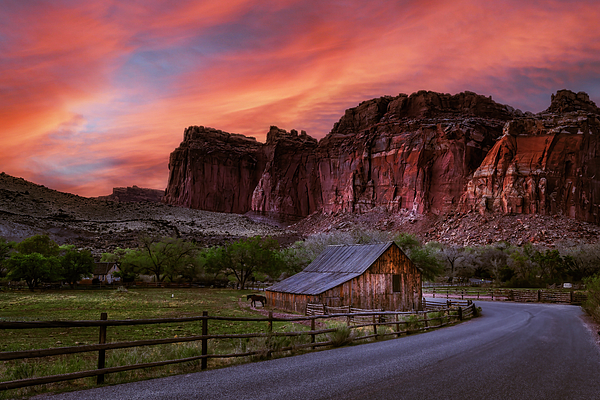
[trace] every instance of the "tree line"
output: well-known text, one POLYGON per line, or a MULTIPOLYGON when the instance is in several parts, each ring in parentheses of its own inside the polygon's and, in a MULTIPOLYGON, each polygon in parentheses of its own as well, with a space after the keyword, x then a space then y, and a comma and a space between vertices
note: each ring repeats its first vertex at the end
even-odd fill
POLYGON ((305 264, 316 257, 327 245, 338 244, 364 244, 389 241, 394 241, 404 252, 422 271, 424 280, 446 281, 467 283, 472 278, 487 281, 497 286, 514 287, 545 287, 550 284, 560 284, 566 282, 581 282, 600 273, 600 244, 583 244, 574 246, 550 248, 535 246, 529 243, 522 246, 515 246, 503 241, 486 246, 463 246, 451 245, 434 242, 423 243, 418 237, 412 234, 354 230, 345 232, 321 233, 308 237, 305 241, 297 243, 291 248, 305 264))
MULTIPOLYGON (((502 242, 487 246, 467 247, 448 245, 435 242, 422 243, 416 236, 404 233, 392 234, 383 231, 355 231, 315 234, 287 248, 281 248, 276 240, 270 237, 243 238, 222 246, 203 248, 192 242, 170 237, 161 238, 141 237, 137 248, 129 249, 118 248, 110 253, 104 253, 100 261, 119 263, 120 270, 116 275, 126 282, 138 279, 140 275, 149 275, 157 282, 186 282, 223 286, 232 283, 239 288, 246 288, 249 282, 286 277, 302 270, 324 250, 327 245, 340 244, 366 244, 393 240, 422 271, 424 280, 442 280, 463 283, 475 278, 491 282, 498 286, 517 287, 538 287, 566 282, 580 282, 600 272, 600 244, 581 245, 567 248, 544 248, 531 245, 517 246, 502 242)), ((78 280, 93 273, 94 260, 89 250, 75 249, 73 245, 59 246, 46 235, 37 235, 15 244, 0 238, 0 279, 25 281, 31 290, 43 282, 64 281, 74 286, 78 280)))
POLYGON ((35 235, 16 244, 0 237, 0 277, 10 281, 25 281, 28 287, 32 291, 42 283, 46 282, 65 281, 72 287, 83 277, 91 274, 95 264, 91 252, 84 249, 76 249, 74 245, 66 245, 60 246, 47 235, 35 235))
POLYGON ((270 237, 257 236, 237 240, 226 245, 200 249, 195 243, 168 237, 157 239, 142 236, 138 249, 117 249, 111 253, 103 253, 101 261, 118 262, 121 270, 118 274, 125 282, 134 280, 140 275, 151 275, 156 282, 191 282, 222 286, 232 281, 240 288, 245 288, 251 280, 263 280, 268 277, 277 279, 282 272, 291 270, 286 258, 287 251, 281 248, 276 240, 270 237))

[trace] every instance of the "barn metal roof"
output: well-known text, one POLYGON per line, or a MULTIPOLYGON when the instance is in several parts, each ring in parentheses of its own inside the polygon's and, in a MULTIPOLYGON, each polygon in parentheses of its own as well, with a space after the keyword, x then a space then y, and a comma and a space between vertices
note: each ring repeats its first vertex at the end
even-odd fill
POLYGON ((303 271, 288 278, 270 287, 268 291, 310 295, 317 295, 363 274, 394 242, 366 245, 339 245, 329 246, 309 265, 303 271))

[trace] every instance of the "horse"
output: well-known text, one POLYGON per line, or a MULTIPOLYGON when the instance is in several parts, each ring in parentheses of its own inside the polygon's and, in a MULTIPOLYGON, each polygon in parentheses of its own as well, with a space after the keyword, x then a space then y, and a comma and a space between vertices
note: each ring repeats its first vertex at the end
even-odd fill
POLYGON ((253 295, 247 295, 247 300, 251 300, 253 302, 251 303, 253 307, 256 307, 256 302, 260 302, 263 307, 265 306, 266 302, 266 297, 261 295, 257 295, 251 294, 253 295))

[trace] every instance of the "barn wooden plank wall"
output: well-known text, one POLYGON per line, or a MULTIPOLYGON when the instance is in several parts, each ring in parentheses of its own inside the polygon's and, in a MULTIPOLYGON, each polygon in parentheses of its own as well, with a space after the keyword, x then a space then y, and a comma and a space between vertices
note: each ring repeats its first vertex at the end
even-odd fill
POLYGON ((297 312, 306 313, 306 304, 311 303, 319 303, 331 307, 351 306, 357 308, 407 311, 412 310, 422 310, 422 302, 421 273, 402 251, 394 244, 388 248, 363 274, 318 295, 311 295, 266 291, 267 303, 276 308, 297 312), (400 275, 400 291, 393 292, 393 275, 400 275))

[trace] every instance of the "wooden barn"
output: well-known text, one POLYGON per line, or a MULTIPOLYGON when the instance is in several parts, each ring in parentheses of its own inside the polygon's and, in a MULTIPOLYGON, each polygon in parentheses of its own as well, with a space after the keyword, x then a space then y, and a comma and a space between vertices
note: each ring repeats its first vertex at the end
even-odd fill
POLYGON ((330 307, 350 306, 363 309, 405 310, 422 310, 422 279, 421 272, 394 242, 364 245, 342 245, 330 246, 301 272, 272 286, 266 290, 267 303, 276 308, 305 313, 307 303, 323 304, 330 307))

